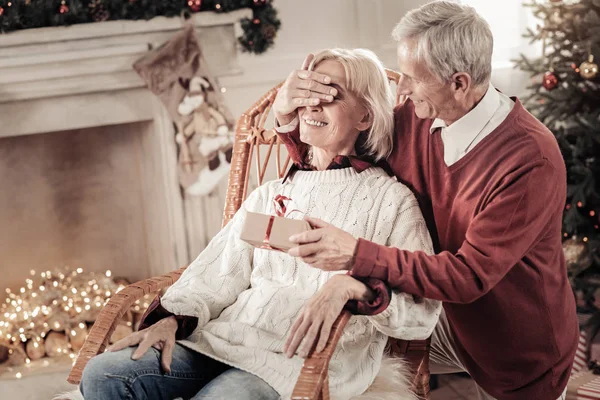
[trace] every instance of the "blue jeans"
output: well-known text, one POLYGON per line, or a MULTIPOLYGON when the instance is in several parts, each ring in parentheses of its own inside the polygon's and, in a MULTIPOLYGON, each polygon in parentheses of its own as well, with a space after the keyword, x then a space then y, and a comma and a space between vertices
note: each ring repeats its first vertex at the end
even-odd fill
POLYGON ((226 365, 176 343, 173 353, 170 374, 163 373, 160 363, 161 352, 151 347, 143 357, 136 361, 130 359, 136 347, 127 348, 117 352, 106 352, 91 359, 84 369, 80 389, 85 400, 114 400, 118 399, 137 400, 172 400, 178 398, 197 400, 206 399, 222 399, 277 400, 281 398, 273 388, 260 378, 254 375, 226 365))

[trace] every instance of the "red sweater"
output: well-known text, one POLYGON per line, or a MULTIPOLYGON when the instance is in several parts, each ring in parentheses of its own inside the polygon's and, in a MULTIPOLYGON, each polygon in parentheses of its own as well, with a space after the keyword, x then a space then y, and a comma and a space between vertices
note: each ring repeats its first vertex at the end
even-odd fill
POLYGON ((554 136, 516 100, 516 104, 504 122, 461 159, 449 167, 445 165, 440 132, 428 133, 433 121, 415 117, 412 101, 396 109, 396 149, 389 159, 390 166, 398 178, 413 189, 419 201, 436 247, 436 255, 405 251, 359 240, 352 275, 359 277, 373 277, 387 280, 392 288, 416 295, 443 301, 448 320, 459 345, 458 352, 469 373, 486 392, 499 399, 553 400, 559 397, 567 383, 577 344, 578 331, 573 292, 569 286, 561 242, 561 220, 566 197, 566 177, 565 166, 554 136))

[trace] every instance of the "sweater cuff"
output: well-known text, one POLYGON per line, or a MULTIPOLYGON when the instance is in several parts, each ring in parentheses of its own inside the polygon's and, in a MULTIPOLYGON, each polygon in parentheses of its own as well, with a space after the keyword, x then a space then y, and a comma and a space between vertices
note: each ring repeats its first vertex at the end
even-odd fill
POLYGON ((370 316, 379 314, 388 308, 391 300, 391 289, 382 280, 371 278, 354 278, 360 281, 372 290, 375 294, 375 298, 371 301, 363 301, 351 300, 346 303, 345 308, 353 314, 358 315, 368 315, 370 316))
POLYGON ((297 164, 301 164, 305 162, 308 149, 308 145, 300 141, 298 126, 299 126, 299 121, 297 117, 292 123, 275 129, 275 131, 280 140, 284 145, 293 163, 297 164))
POLYGON ((357 279, 362 278, 374 278, 386 281, 388 280, 388 269, 387 265, 378 262, 379 251, 380 245, 374 243, 363 239, 359 238, 355 251, 354 260, 350 275, 357 279))
POLYGON ((138 331, 140 331, 167 317, 174 316, 177 322, 178 327, 176 333, 176 340, 183 340, 190 336, 196 328, 198 324, 198 317, 175 315, 164 308, 160 303, 160 297, 156 296, 140 320, 138 331))

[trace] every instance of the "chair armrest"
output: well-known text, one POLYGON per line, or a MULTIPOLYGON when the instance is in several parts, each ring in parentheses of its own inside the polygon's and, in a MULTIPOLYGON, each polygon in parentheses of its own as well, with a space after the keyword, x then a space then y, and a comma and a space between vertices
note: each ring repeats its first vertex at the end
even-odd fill
POLYGON ((328 340, 326 346, 322 352, 318 353, 314 353, 314 345, 304 363, 299 377, 292 394, 291 400, 306 400, 329 399, 329 391, 328 372, 329 362, 333 354, 346 325, 352 315, 349 311, 344 310, 338 317, 333 326, 328 340))
POLYGON ((147 294, 156 292, 173 284, 181 275, 187 267, 183 267, 170 273, 156 277, 143 280, 129 285, 111 297, 108 302, 100 312, 89 333, 68 376, 67 381, 72 384, 79 384, 84 369, 87 363, 91 358, 104 351, 112 334, 123 315, 128 311, 133 304, 147 294))
POLYGON ((413 340, 409 341, 391 338, 388 341, 389 351, 390 355, 403 358, 407 361, 413 375, 412 384, 412 388, 416 395, 421 399, 428 399, 429 393, 430 370, 429 369, 429 356, 431 345, 431 337, 424 340, 413 340))

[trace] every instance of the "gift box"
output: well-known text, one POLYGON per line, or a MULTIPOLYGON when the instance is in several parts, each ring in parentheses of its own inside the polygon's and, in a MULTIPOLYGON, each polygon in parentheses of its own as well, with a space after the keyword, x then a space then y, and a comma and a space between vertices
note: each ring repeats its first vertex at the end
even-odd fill
POLYGON ((310 224, 304 220, 286 218, 282 216, 276 216, 259 213, 248 212, 242 231, 240 238, 244 241, 258 248, 276 250, 285 252, 296 245, 288 240, 290 236, 312 229, 310 224))
POLYGON ((589 371, 581 371, 571 376, 567 387, 566 400, 600 399, 600 375, 596 375, 589 371))

